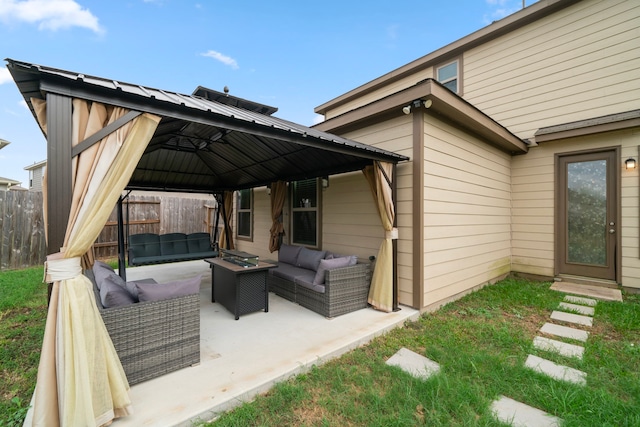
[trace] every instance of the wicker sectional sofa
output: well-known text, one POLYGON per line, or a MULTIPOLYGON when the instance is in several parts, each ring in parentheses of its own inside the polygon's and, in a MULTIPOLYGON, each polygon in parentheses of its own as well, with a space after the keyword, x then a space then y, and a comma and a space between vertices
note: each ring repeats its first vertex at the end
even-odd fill
POLYGON ((268 277, 269 290, 282 297, 329 318, 366 308, 370 283, 371 272, 369 263, 357 262, 356 256, 349 256, 345 257, 324 251, 317 251, 298 246, 282 245, 278 255, 278 267, 270 270, 268 277))
MULTIPOLYGON (((128 379, 130 386, 186 367, 200 364, 200 298, 198 293, 153 301, 146 301, 104 308, 93 270, 86 270, 85 275, 93 282, 97 305, 128 379)), ((160 286, 172 284, 158 284, 152 279, 135 282, 127 282, 128 287, 135 283, 160 286)))

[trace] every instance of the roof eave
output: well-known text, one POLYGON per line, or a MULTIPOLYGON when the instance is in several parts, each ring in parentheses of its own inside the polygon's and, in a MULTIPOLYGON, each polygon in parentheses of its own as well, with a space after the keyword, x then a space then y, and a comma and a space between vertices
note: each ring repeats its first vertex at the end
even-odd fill
POLYGON ((373 123, 404 115, 402 108, 416 100, 431 100, 432 105, 424 112, 452 122, 477 136, 490 145, 510 154, 525 154, 528 150, 528 145, 519 138, 481 111, 434 80, 428 79, 411 87, 388 96, 384 98, 320 123, 313 127, 324 131, 341 134, 353 130, 365 127, 373 123))

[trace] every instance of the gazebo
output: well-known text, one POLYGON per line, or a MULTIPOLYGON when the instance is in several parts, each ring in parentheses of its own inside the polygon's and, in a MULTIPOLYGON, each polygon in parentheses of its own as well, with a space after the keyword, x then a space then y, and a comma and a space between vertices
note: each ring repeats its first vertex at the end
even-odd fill
POLYGON ((54 425, 51 420, 58 419, 59 423, 104 424, 116 417, 127 415, 131 405, 126 392, 128 385, 117 356, 95 307, 91 290, 82 274, 81 257, 89 264, 93 261, 86 255, 124 189, 223 194, 242 189, 363 170, 371 186, 387 234, 381 247, 372 285, 372 294, 378 289, 393 298, 393 307, 397 307, 394 238, 395 165, 407 157, 274 117, 275 108, 199 87, 191 96, 14 60, 6 59, 8 69, 47 139, 47 178, 45 194, 46 231, 48 251, 47 276, 53 285, 34 401, 33 425, 54 425))

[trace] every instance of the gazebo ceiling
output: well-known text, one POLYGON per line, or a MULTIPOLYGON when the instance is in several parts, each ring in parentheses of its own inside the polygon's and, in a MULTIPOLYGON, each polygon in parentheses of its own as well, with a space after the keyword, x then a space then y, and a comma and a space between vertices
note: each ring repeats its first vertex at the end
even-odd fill
POLYGON ((185 95, 13 60, 6 59, 13 78, 35 117, 31 98, 46 99, 46 94, 51 93, 94 101, 157 115, 163 117, 156 131, 130 180, 128 188, 132 189, 210 193, 261 186, 278 180, 291 181, 359 170, 374 160, 396 163, 408 159, 404 156, 271 116, 275 108, 234 97, 199 86, 193 95, 185 95))

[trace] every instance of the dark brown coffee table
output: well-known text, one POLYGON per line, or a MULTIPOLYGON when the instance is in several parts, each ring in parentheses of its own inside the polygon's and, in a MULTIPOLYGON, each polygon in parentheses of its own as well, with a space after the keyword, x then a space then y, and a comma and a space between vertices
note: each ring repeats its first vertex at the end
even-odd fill
POLYGON ((235 315, 237 321, 241 315, 261 310, 268 312, 268 303, 269 295, 267 278, 268 270, 277 267, 277 265, 259 261, 258 265, 245 267, 219 258, 209 258, 204 260, 209 263, 212 270, 212 302, 218 302, 235 315))

